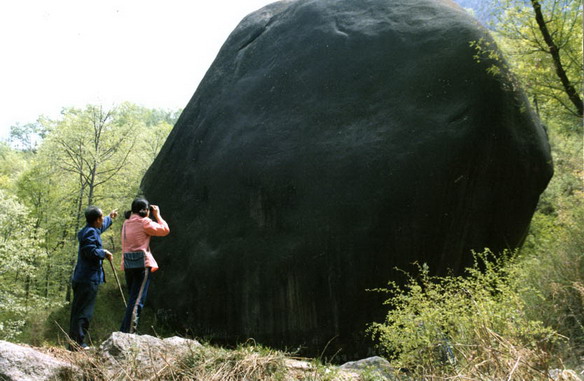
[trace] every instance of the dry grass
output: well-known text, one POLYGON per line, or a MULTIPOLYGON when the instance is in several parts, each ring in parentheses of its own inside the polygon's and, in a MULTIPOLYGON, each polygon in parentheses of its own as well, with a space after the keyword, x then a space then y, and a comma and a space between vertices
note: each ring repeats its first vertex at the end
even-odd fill
POLYGON ((416 369, 414 373, 410 373, 414 380, 435 381, 565 381, 578 381, 582 380, 573 370, 559 369, 552 370, 551 364, 561 362, 558 358, 542 348, 530 347, 514 343, 486 327, 478 328, 481 332, 475 332, 475 336, 478 340, 476 344, 470 345, 454 344, 452 349, 458 360, 451 366, 440 366, 421 368, 416 369))
POLYGON ((113 365, 97 354, 94 350, 74 352, 70 352, 66 350, 52 349, 48 353, 55 357, 74 364, 79 367, 81 374, 63 374, 61 379, 67 381, 80 379, 102 381, 170 380, 175 381, 199 380, 204 381, 355 381, 363 380, 357 375, 346 372, 340 372, 334 368, 291 359, 285 353, 256 346, 245 346, 232 350, 223 349, 206 345, 199 347, 193 347, 189 353, 179 358, 171 358, 172 354, 163 359, 151 359, 150 363, 163 363, 157 368, 145 368, 145 364, 134 361, 119 362, 113 365))
POLYGON ((242 347, 235 350, 228 350, 205 346, 203 347, 195 348, 173 366, 167 367, 164 372, 160 375, 161 379, 176 380, 197 380, 220 381, 259 380, 266 381, 275 381, 284 380, 287 373, 287 369, 284 361, 285 357, 284 353, 252 347, 242 347))
MULTIPOLYGON (((138 347, 125 354, 121 361, 109 356, 105 356, 95 349, 74 351, 73 352, 61 347, 48 347, 34 348, 54 358, 73 365, 71 369, 64 370, 58 381, 88 380, 95 381, 119 381, 162 380, 183 381, 190 380, 215 381, 363 381, 357 373, 339 371, 335 368, 322 365, 315 361, 300 361, 283 352, 263 347, 250 340, 248 343, 232 350, 206 345, 190 347, 188 353, 177 356, 174 352, 153 354, 149 349, 146 357, 140 357, 138 347)), ((74 345, 60 326, 69 345, 74 345)))
POLYGON ((483 332, 477 332, 475 337, 480 338, 480 342, 475 345, 456 348, 456 352, 460 357, 464 366, 457 370, 455 375, 448 378, 455 380, 504 380, 525 381, 550 380, 549 375, 541 369, 547 369, 551 359, 549 353, 540 349, 528 348, 524 346, 518 346, 484 326, 483 332))

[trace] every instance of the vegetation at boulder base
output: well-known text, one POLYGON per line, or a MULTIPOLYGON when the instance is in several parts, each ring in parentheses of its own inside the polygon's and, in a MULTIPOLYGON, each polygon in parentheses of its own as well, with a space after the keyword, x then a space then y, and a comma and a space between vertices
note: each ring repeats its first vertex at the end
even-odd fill
MULTIPOLYGON (((541 198, 524 246, 520 251, 498 257, 489 251, 475 254, 476 262, 464 277, 433 277, 425 264, 419 264, 409 274, 409 281, 404 285, 391 284, 381 291, 390 293, 386 303, 390 306, 385 321, 372 323, 369 330, 380 350, 416 379, 483 380, 499 379, 520 380, 550 380, 550 369, 563 369, 567 366, 580 367, 584 352, 584 221, 582 93, 582 4, 571 0, 552 0, 538 1, 502 0, 491 1, 492 27, 497 43, 507 59, 504 64, 513 72, 513 80, 525 89, 534 109, 546 126, 551 146, 555 175, 541 198)), ((473 41, 470 46, 476 49, 476 59, 504 60, 484 41, 473 41)), ((500 75, 500 71, 492 70, 491 74, 500 75)))

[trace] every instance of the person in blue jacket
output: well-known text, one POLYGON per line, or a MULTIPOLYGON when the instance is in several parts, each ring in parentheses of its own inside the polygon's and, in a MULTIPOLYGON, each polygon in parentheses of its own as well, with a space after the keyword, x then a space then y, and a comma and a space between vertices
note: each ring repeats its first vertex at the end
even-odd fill
POLYGON ((101 234, 111 226, 118 213, 115 209, 109 215, 104 217, 101 209, 90 205, 85 211, 87 225, 78 232, 77 237, 79 244, 77 261, 72 278, 73 300, 71 307, 71 314, 69 335, 73 343, 69 348, 73 350, 89 348, 85 340, 93 313, 99 284, 106 282, 102 265, 104 259, 112 260, 113 256, 111 252, 103 248, 101 234))

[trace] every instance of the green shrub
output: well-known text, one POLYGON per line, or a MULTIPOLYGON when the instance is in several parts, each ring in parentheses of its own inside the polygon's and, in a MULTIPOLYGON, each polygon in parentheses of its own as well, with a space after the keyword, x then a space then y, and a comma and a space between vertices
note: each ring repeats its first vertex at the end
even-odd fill
POLYGON ((540 238, 537 245, 529 245, 522 254, 523 276, 522 281, 528 288, 537 290, 536 293, 523 292, 522 297, 526 303, 526 313, 533 319, 541 320, 569 339, 567 349, 563 356, 567 360, 578 363, 584 354, 584 206, 577 206, 569 212, 560 216, 564 222, 559 228, 557 223, 549 226, 546 222, 549 217, 544 215, 537 215, 532 225, 536 235, 529 240, 540 238))
POLYGON ((581 119, 568 129, 578 133, 565 133, 557 121, 551 123, 549 131, 555 170, 554 176, 540 200, 539 207, 531 223, 531 228, 524 247, 521 251, 522 282, 529 288, 538 292, 526 292, 521 295, 525 302, 527 315, 532 319, 540 320, 569 339, 561 355, 568 363, 581 364, 581 359, 584 355, 584 202, 582 157, 583 153, 581 119))
POLYGON ((515 374, 514 380, 529 380, 546 379, 549 367, 558 361, 551 353, 556 344, 560 343, 562 337, 539 321, 527 318, 525 303, 521 296, 530 291, 521 282, 521 267, 517 264, 516 256, 506 253, 498 258, 487 250, 483 253, 475 254, 475 265, 468 269, 464 277, 432 277, 427 266, 418 264, 416 275, 407 274, 409 279, 403 287, 390 282, 388 289, 378 290, 389 293, 390 297, 385 303, 390 307, 385 322, 372 324, 369 329, 379 347, 395 366, 406 369, 416 377, 460 377, 470 376, 474 379, 506 379, 511 373, 515 374))

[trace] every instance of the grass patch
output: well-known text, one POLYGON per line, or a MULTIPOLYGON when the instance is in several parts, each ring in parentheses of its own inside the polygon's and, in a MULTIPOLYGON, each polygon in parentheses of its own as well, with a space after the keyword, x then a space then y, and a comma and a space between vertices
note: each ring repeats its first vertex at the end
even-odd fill
POLYGON ((145 370, 140 362, 130 360, 117 362, 113 365, 92 351, 71 352, 60 350, 51 354, 76 366, 81 373, 63 374, 63 380, 84 379, 98 381, 128 381, 149 379, 156 380, 182 381, 193 380, 216 381, 297 381, 359 381, 359 377, 347 376, 333 367, 326 366, 314 361, 302 361, 302 366, 294 365, 301 362, 291 358, 289 354, 258 345, 253 342, 249 342, 234 349, 228 349, 206 345, 191 348, 187 354, 176 358, 170 352, 163 362, 165 364, 157 371, 145 370))
POLYGON ((284 353, 258 346, 241 346, 233 350, 228 350, 205 345, 194 349, 174 366, 167 369, 161 376, 164 379, 195 380, 224 381, 253 380, 276 381, 284 380, 288 370, 285 364, 285 357, 284 353))

